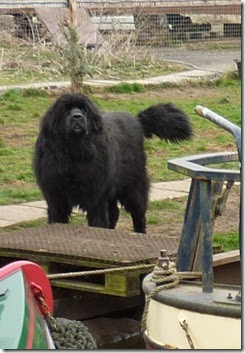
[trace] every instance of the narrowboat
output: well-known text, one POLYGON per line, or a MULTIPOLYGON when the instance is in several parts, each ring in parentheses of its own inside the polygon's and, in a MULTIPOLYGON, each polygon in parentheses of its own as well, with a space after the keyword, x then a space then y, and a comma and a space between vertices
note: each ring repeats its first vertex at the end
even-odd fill
POLYGON ((53 310, 53 300, 51 287, 48 279, 43 269, 38 265, 29 261, 14 261, 0 269, 0 348, 12 350, 41 349, 56 349, 46 320, 49 315, 51 317, 53 310))

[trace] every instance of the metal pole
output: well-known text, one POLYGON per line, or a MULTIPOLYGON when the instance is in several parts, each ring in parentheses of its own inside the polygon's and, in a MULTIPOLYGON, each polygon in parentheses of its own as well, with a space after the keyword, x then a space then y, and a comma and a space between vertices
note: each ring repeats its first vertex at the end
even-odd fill
POLYGON ((201 116, 205 118, 206 118, 222 128, 233 134, 234 138, 235 138, 238 152, 239 160, 241 164, 241 128, 234 124, 229 121, 223 117, 217 114, 205 107, 198 105, 195 108, 196 113, 201 116))
MULTIPOLYGON (((229 132, 234 136, 236 142, 238 153, 239 160, 240 164, 240 170, 241 168, 242 155, 241 138, 241 128, 234 124, 229 121, 223 117, 215 113, 207 108, 200 105, 197 105, 195 108, 196 113, 201 116, 211 121, 217 125, 223 128, 229 132)), ((242 195, 241 193, 240 200, 240 210, 239 229, 240 247, 241 249, 241 227, 242 211, 241 207, 242 201, 242 195)))
POLYGON ((212 201, 211 180, 204 181, 204 180, 200 182, 200 208, 202 223, 201 221, 202 227, 202 286, 203 292, 209 293, 213 292, 213 257, 212 238, 211 215, 212 201))

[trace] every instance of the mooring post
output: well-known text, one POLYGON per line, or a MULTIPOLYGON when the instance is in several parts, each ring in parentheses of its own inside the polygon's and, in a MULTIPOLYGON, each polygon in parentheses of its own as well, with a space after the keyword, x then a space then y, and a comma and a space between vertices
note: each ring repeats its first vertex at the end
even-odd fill
POLYGON ((196 178, 192 178, 185 214, 184 223, 181 236, 177 257, 177 270, 181 272, 186 271, 192 271, 195 260, 196 254, 197 245, 199 241, 200 217, 200 209, 199 205, 200 193, 200 183, 196 178))
POLYGON ((213 257, 212 234, 212 224, 211 220, 212 200, 212 189, 211 180, 202 180, 200 183, 200 208, 202 231, 202 248, 201 246, 202 252, 202 287, 203 291, 208 293, 213 292, 213 257))

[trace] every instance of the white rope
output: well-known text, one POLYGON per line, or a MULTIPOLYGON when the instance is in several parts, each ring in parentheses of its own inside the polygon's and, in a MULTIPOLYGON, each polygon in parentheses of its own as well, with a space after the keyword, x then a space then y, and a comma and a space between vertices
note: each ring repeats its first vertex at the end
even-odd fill
POLYGON ((114 268, 95 270, 81 271, 64 273, 56 274, 48 274, 47 276, 50 280, 57 279, 66 278, 79 277, 91 275, 103 274, 117 272, 132 270, 143 269, 150 269, 154 267, 154 264, 138 264, 140 265, 128 266, 114 268))
POLYGON ((175 262, 169 262, 167 266, 160 266, 157 264, 154 268, 151 279, 151 281, 158 285, 148 294, 146 298, 144 310, 141 323, 141 332, 144 333, 147 329, 147 317, 149 309, 149 305, 151 300, 159 291, 169 289, 175 287, 180 281, 184 279, 199 278, 203 275, 201 272, 176 272, 175 262))

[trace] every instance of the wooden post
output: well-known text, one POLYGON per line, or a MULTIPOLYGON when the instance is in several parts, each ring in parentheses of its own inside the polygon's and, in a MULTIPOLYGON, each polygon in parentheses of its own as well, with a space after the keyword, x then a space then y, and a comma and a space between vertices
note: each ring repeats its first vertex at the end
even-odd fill
MULTIPOLYGON (((68 4, 70 12, 71 28, 72 29, 75 31, 77 30, 77 0, 68 0, 68 4)), ((76 74, 75 76, 73 70, 71 72, 71 91, 74 92, 78 92, 80 91, 80 87, 76 78, 76 74)), ((73 44, 75 44, 74 42, 73 44)), ((77 43, 76 44, 77 46, 77 43)))
POLYGON ((75 29, 77 26, 77 0, 68 0, 69 7, 71 15, 71 22, 75 29))

